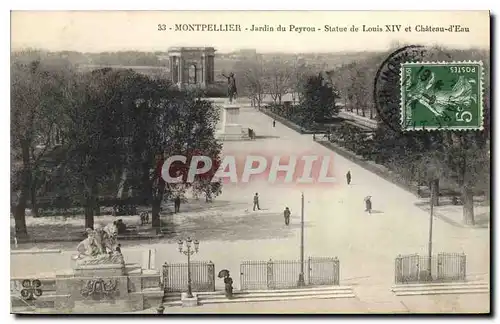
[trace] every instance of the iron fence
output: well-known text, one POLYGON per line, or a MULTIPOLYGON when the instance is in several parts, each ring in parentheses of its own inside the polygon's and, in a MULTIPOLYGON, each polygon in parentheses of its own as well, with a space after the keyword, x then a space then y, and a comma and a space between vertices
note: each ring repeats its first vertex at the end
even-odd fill
POLYGON ((339 285, 339 279, 340 275, 339 262, 338 258, 322 257, 317 257, 313 258, 308 258, 308 281, 310 285, 339 285))
POLYGON ((455 253, 440 253, 429 258, 429 256, 422 256, 417 254, 401 256, 396 257, 395 262, 395 283, 401 283, 437 282, 464 281, 466 278, 466 258, 465 254, 455 253))
MULTIPOLYGON (((271 260, 267 261, 244 261, 240 266, 240 290, 273 289, 278 289, 295 288, 299 286, 298 281, 301 270, 301 262, 293 260, 271 260)), ((339 285, 339 261, 337 258, 325 257, 310 257, 304 263, 304 277, 305 284, 309 286, 320 285, 339 285)))
MULTIPOLYGON (((162 270, 162 285, 165 292, 182 292, 188 289, 188 263, 169 264, 165 263, 162 270)), ((190 262, 191 280, 192 290, 197 292, 206 291, 215 291, 215 266, 211 261, 207 262, 203 261, 190 262)))

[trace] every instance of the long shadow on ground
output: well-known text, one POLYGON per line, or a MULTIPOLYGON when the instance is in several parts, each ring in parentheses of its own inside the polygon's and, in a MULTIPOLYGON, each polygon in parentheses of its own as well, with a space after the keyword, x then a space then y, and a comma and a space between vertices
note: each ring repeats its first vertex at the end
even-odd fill
MULTIPOLYGON (((163 238, 156 238, 141 240, 126 241, 127 246, 139 245, 149 242, 153 243, 166 242, 172 243, 179 239, 188 236, 201 240, 224 241, 250 240, 284 238, 292 236, 294 231, 300 227, 299 218, 292 218, 289 226, 285 226, 282 212, 273 212, 268 210, 252 211, 251 204, 217 200, 207 204, 204 199, 190 201, 181 205, 180 213, 173 214, 170 204, 165 204, 161 217, 163 238)), ((51 217, 51 219, 34 219, 32 224, 28 224, 28 230, 30 237, 33 241, 20 244, 17 249, 42 248, 72 248, 76 246, 75 238, 79 240, 84 238, 84 219, 82 215, 65 219, 61 217, 51 217), (47 242, 46 238, 54 238, 54 240, 47 242), (72 243, 67 241, 73 239, 72 243)), ((119 216, 128 225, 138 226, 138 229, 144 231, 151 230, 151 224, 140 226, 139 216, 119 216)), ((113 216, 96 216, 95 223, 107 223, 113 220, 113 216)), ((13 233, 13 225, 10 229, 13 233)), ((304 226, 308 227, 307 221, 304 226)))
MULTIPOLYGON (((186 217, 182 221, 183 214, 178 214, 165 221, 162 230, 165 235, 165 239, 169 240, 181 238, 187 236, 195 237, 199 240, 229 241, 285 238, 292 235, 293 230, 300 228, 300 225, 292 220, 289 226, 285 226, 283 216, 279 213, 261 212, 251 212, 241 215, 213 215, 194 217, 186 217)), ((309 226, 306 222, 305 227, 309 226)))
POLYGON ((280 136, 266 135, 257 135, 256 134, 255 139, 275 139, 280 138, 280 136))
POLYGON ((490 212, 486 212, 482 213, 475 215, 475 226, 482 228, 488 228, 490 224, 490 212))
POLYGON ((197 207, 195 202, 184 207, 184 210, 181 205, 181 213, 175 214, 170 214, 162 217, 162 232, 167 240, 177 239, 186 236, 190 236, 195 237, 199 240, 217 240, 227 241, 283 238, 291 236, 293 231, 299 227, 298 219, 292 218, 289 226, 285 226, 282 212, 273 212, 266 210, 252 211, 248 203, 238 203, 232 202, 218 201, 206 204, 201 202, 197 207), (200 209, 204 212, 199 213, 200 209))

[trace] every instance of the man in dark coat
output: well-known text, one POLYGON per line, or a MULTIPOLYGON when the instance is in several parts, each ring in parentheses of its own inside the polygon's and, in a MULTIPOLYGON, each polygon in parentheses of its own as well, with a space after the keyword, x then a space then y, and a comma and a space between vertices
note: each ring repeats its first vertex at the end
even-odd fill
POLYGON ((365 202, 366 210, 364 210, 369 212, 369 214, 371 214, 372 206, 371 198, 369 196, 366 200, 365 198, 365 202))
POLYGON ((259 211, 260 209, 259 202, 259 198, 258 193, 255 193, 253 200, 253 211, 255 211, 256 206, 259 211))
POLYGON ((285 225, 287 225, 288 226, 290 221, 291 211, 290 213, 289 207, 286 207, 284 211, 285 225))
POLYGON ((116 221, 115 225, 117 228, 118 234, 120 234, 121 235, 126 233, 127 232, 126 225, 123 221, 124 220, 120 219, 116 221))
POLYGON ((179 196, 177 196, 174 200, 174 212, 177 213, 181 210, 180 209, 181 200, 179 196))
POLYGON ((346 175, 347 184, 349 185, 351 182, 351 174, 349 170, 346 175))

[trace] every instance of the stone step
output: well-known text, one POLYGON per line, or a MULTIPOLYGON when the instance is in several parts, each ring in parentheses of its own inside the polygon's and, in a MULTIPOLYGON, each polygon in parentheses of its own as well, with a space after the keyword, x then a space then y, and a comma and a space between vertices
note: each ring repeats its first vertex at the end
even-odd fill
MULTIPOLYGON (((142 294, 148 296, 154 296, 152 297, 159 296, 163 296, 164 293, 162 288, 158 287, 154 287, 156 288, 145 288, 141 290, 143 291, 137 292, 133 292, 137 294, 142 294)), ((180 299, 180 296, 179 297, 180 299)))
MULTIPOLYGON (((248 290, 233 290, 234 295, 242 294, 255 293, 283 293, 298 292, 302 292, 306 293, 308 292, 329 291, 352 290, 352 286, 317 286, 315 287, 300 288, 280 289, 270 289, 248 290)), ((223 293, 223 291, 210 291, 206 292, 192 292, 199 296, 210 295, 217 295, 223 293)), ((180 298, 181 294, 180 292, 169 292, 166 296, 175 296, 180 298)))
POLYGON ((489 289, 489 284, 485 282, 471 282, 467 283, 465 282, 463 283, 450 283, 442 284, 444 283, 434 284, 419 284, 397 285, 393 286, 391 290, 394 291, 408 291, 431 290, 439 290, 462 289, 489 289))
POLYGON ((399 291, 395 292, 396 297, 397 296, 407 296, 428 295, 435 295, 458 294, 485 294, 490 293, 489 289, 455 289, 453 290, 432 290, 410 291, 399 291))
POLYGON ((461 282, 459 283, 440 283, 418 284, 399 285, 393 286, 391 290, 398 296, 415 295, 427 295, 450 294, 464 294, 485 293, 489 293, 490 289, 489 287, 489 283, 485 282, 461 282))
POLYGON ((295 300, 308 299, 306 300, 315 299, 329 299, 352 298, 357 297, 352 293, 344 293, 342 294, 331 294, 311 295, 289 296, 279 296, 257 297, 236 298, 230 299, 219 299, 199 300, 199 303, 203 305, 204 304, 229 303, 235 303, 258 302, 280 301, 287 300, 295 300))
POLYGON ((300 288, 280 289, 262 289, 252 290, 234 291, 237 293, 251 293, 274 292, 278 292, 276 293, 285 292, 283 293, 292 292, 310 292, 327 291, 348 290, 352 290, 352 286, 317 286, 315 287, 300 288))
MULTIPOLYGON (((199 299, 198 302, 201 305, 207 304, 230 303, 262 302, 277 301, 290 300, 329 299, 350 298, 354 298, 356 297, 354 293, 337 293, 335 294, 313 294, 290 296, 285 295, 267 296, 254 296, 238 297, 233 295, 233 299, 227 299, 223 294, 221 298, 199 299)), ((178 300, 177 301, 167 302, 164 304, 167 306, 182 306, 182 301, 178 300)))
MULTIPOLYGON (((207 292, 195 292, 198 298, 198 304, 223 303, 228 303, 254 301, 271 301, 295 299, 309 299, 320 298, 324 299, 339 298, 354 298, 355 294, 350 286, 331 286, 327 287, 322 287, 299 289, 256 290, 248 291, 234 291, 232 299, 227 299, 223 291, 207 292)), ((164 300, 165 305, 174 306, 178 306, 182 305, 181 297, 180 293, 169 293, 164 300)))
MULTIPOLYGON (((344 289, 340 290, 320 291, 300 291, 280 292, 270 291, 258 293, 248 293, 238 292, 233 294, 233 298, 251 298, 272 297, 276 297, 280 296, 284 297, 307 296, 335 295, 352 294, 354 290, 350 289, 344 289)), ((219 295, 198 295, 199 300, 224 299, 226 299, 225 295, 222 291, 219 295)))
POLYGON ((394 287, 413 287, 426 286, 424 287, 433 286, 448 286, 461 285, 482 284, 490 284, 486 281, 480 280, 476 280, 472 281, 465 281, 445 282, 440 282, 420 283, 396 284, 392 286, 394 287))
POLYGON ((149 297, 164 297, 164 302, 176 301, 181 299, 181 297, 180 293, 178 294, 168 294, 164 296, 164 293, 162 288, 148 288, 144 289, 140 292, 135 292, 130 294, 137 295, 141 295, 149 297))
POLYGON ((166 301, 162 304, 165 306, 171 306, 169 307, 178 306, 182 306, 182 302, 179 298, 179 300, 171 301, 166 301))

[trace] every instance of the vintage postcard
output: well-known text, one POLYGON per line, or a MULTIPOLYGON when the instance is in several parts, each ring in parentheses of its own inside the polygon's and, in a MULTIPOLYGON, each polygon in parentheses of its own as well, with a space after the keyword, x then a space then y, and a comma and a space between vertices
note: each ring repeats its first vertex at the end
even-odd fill
POLYGON ((490 313, 490 184, 491 172, 490 65, 490 13, 486 11, 205 11, 12 11, 11 16, 11 121, 10 300, 12 313, 49 314, 250 314, 441 314, 490 313))

